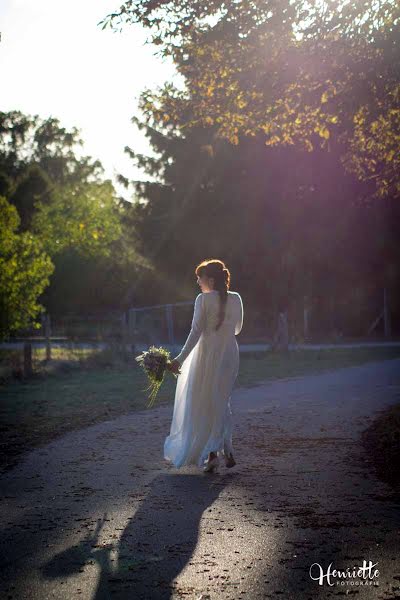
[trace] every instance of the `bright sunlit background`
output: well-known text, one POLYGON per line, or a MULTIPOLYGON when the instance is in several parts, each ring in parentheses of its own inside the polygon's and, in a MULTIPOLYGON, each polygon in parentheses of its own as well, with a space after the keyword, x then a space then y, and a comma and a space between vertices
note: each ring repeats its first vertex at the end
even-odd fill
POLYGON ((130 179, 144 179, 143 173, 132 165, 132 160, 123 152, 126 144, 136 151, 152 154, 143 132, 130 122, 132 115, 137 113, 139 93, 146 87, 155 87, 174 77, 176 71, 171 63, 154 56, 154 47, 145 44, 146 32, 137 25, 125 25, 121 34, 96 24, 118 7, 112 0, 70 0, 66 2, 59 0, 3 0, 0 4, 0 68, 2 76, 1 111, 19 110, 26 114, 37 114, 44 119, 51 116, 60 120, 60 125, 68 130, 75 126, 81 130, 81 138, 86 142, 82 152, 102 161, 107 177, 111 178, 122 196, 130 198, 132 192, 116 184, 115 174, 119 172, 130 179))

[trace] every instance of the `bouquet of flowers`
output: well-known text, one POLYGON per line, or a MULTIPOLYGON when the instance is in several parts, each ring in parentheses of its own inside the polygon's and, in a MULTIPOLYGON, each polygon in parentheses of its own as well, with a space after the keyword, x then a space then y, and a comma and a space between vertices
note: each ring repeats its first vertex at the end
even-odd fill
MULTIPOLYGON (((154 404, 156 397, 164 379, 164 374, 167 369, 167 365, 171 362, 170 357, 170 352, 164 348, 160 347, 150 346, 148 350, 143 352, 135 358, 135 359, 145 371, 148 377, 149 385, 144 391, 150 391, 149 398, 149 402, 148 406, 150 407, 154 404)), ((176 377, 179 375, 176 373, 171 373, 176 377)))

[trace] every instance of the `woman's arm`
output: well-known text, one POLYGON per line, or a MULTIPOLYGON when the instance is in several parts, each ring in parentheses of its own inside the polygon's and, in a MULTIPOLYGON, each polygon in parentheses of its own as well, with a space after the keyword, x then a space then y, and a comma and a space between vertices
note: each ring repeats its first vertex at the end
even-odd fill
POLYGON ((244 317, 243 305, 242 300, 240 294, 237 294, 237 295, 239 299, 238 310, 235 328, 235 335, 239 334, 242 328, 243 324, 243 315, 244 317))
POLYGON ((195 300, 193 317, 192 321, 191 330, 185 343, 181 351, 173 360, 177 360, 181 365, 196 345, 205 326, 204 293, 199 293, 195 300))

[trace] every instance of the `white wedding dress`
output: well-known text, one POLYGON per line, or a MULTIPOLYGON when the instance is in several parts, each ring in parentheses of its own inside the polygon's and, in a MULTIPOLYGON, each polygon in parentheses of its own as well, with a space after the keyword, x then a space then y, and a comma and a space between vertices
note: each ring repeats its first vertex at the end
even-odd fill
POLYGON ((164 445, 164 458, 173 463, 175 467, 190 465, 202 466, 210 451, 233 453, 232 438, 232 413, 230 404, 231 394, 239 369, 239 349, 235 335, 240 333, 243 323, 243 305, 241 297, 238 292, 228 291, 224 320, 219 329, 215 331, 218 320, 220 298, 217 290, 198 294, 195 300, 193 319, 190 333, 180 353, 175 357, 181 364, 181 372, 178 376, 170 435, 166 437, 164 445))

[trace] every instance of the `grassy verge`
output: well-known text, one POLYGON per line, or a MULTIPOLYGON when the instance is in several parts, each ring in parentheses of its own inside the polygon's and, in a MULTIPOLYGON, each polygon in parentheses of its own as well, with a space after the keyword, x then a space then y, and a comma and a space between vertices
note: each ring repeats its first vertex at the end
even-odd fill
MULTIPOLYGON (((132 356, 127 364, 115 349, 79 356, 57 359, 46 365, 37 358, 35 375, 29 380, 3 383, 0 389, 0 410, 1 456, 0 469, 10 468, 22 453, 31 448, 39 446, 66 432, 77 429, 133 411, 146 409, 147 399, 145 389, 148 381, 132 356)), ((264 352, 242 353, 240 359, 240 371, 235 387, 253 386, 269 380, 311 374, 372 361, 390 359, 400 356, 400 348, 383 347, 322 350, 299 350, 288 354, 264 352)), ((158 395, 158 404, 173 404, 176 380, 168 373, 158 395)))
POLYGON ((400 346, 397 347, 380 347, 344 348, 313 350, 296 350, 288 353, 280 352, 274 353, 266 351, 260 352, 242 353, 240 359, 240 371, 238 379, 238 386, 252 386, 269 380, 293 377, 310 374, 315 374, 340 368, 358 365, 373 361, 378 361, 400 357, 400 346))

